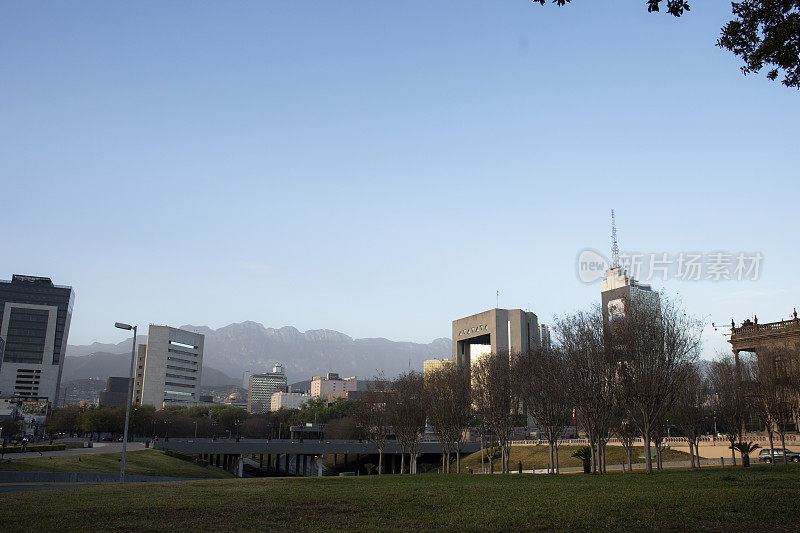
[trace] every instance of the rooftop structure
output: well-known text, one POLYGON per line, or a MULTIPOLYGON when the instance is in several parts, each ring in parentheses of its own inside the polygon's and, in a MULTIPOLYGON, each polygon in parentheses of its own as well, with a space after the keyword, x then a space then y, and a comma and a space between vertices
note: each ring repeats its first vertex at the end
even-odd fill
POLYGON ((457 364, 470 366, 480 357, 488 353, 525 353, 532 348, 539 347, 538 319, 534 313, 516 309, 491 309, 483 312, 453 321, 452 326, 453 351, 452 358, 457 364))

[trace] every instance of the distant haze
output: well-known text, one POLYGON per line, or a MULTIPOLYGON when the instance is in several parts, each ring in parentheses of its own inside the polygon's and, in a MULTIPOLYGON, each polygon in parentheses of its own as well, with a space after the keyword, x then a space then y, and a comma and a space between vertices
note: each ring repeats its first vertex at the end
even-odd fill
MULTIPOLYGON (((203 382, 208 385, 223 384, 224 378, 213 373, 216 369, 231 378, 230 383, 241 383, 243 372, 262 372, 270 370, 275 362, 282 362, 290 382, 309 379, 312 375, 336 371, 343 376, 357 376, 363 379, 370 378, 382 371, 389 377, 409 369, 421 370, 423 360, 433 358, 451 358, 451 339, 439 338, 427 344, 391 341, 383 338, 354 339, 338 331, 324 329, 301 332, 294 327, 268 328, 259 323, 248 321, 229 325, 215 330, 205 326, 184 325, 179 328, 205 334, 203 382)), ((130 356, 131 338, 118 344, 69 345, 65 362, 64 380, 92 377, 106 378, 110 375, 126 375, 130 356)), ((137 337, 137 343, 146 343, 146 336, 137 337)))

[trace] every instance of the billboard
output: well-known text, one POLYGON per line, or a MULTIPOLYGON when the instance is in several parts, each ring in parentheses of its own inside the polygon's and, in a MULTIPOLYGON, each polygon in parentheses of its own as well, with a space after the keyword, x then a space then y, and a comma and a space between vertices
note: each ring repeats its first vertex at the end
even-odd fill
POLYGON ((38 400, 21 400, 21 414, 26 417, 29 416, 47 416, 47 411, 48 401, 45 399, 38 400))

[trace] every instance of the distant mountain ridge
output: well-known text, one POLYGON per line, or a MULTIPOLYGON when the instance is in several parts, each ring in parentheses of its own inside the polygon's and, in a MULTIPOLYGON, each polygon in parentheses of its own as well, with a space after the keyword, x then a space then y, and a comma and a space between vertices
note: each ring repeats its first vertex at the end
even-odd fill
MULTIPOLYGON (((451 339, 439 338, 427 344, 391 341, 383 338, 354 339, 339 331, 323 329, 301 332, 294 327, 268 328, 257 322, 246 321, 228 325, 215 330, 205 326, 184 325, 179 328, 205 334, 204 359, 204 375, 207 368, 217 369, 238 382, 244 372, 262 372, 270 370, 276 361, 284 364, 289 382, 310 379, 313 375, 328 372, 337 372, 345 377, 355 375, 363 379, 370 378, 382 371, 389 378, 409 368, 421 370, 423 360, 433 358, 449 358, 451 353, 451 339)), ((68 345, 65 368, 73 357, 85 357, 102 352, 107 355, 130 353, 132 343, 130 339, 117 344, 68 345)), ((146 335, 137 336, 137 343, 146 343, 146 335)), ((74 377, 96 377, 82 372, 74 377)), ((94 365, 87 358, 82 364, 94 365)), ((102 356, 95 361, 99 366, 102 356)))

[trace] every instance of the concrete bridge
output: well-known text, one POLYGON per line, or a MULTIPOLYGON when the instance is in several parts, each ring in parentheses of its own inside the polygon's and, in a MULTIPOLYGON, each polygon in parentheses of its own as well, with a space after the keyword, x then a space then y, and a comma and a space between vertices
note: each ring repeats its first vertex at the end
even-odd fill
MULTIPOLYGON (((372 463, 377 464, 378 449, 373 442, 350 440, 342 440, 238 439, 183 439, 171 438, 167 440, 159 439, 152 444, 155 449, 167 450, 199 456, 213 465, 230 470, 241 476, 243 472, 244 458, 248 456, 259 456, 258 466, 262 468, 266 467, 302 475, 321 475, 321 458, 332 458, 335 466, 340 458, 344 464, 353 456, 357 461, 363 456, 376 456, 372 463)), ((397 472, 398 460, 401 449, 398 441, 388 441, 384 448, 384 472, 397 472)), ((418 449, 418 457, 422 455, 441 455, 441 445, 437 442, 421 442, 418 449)), ((462 455, 480 451, 480 442, 467 442, 462 444, 462 455)))

